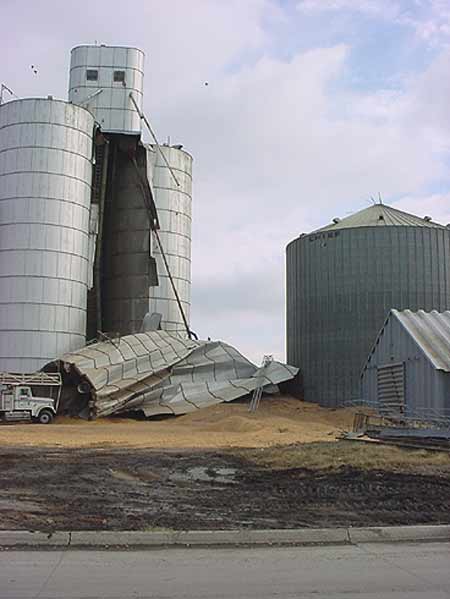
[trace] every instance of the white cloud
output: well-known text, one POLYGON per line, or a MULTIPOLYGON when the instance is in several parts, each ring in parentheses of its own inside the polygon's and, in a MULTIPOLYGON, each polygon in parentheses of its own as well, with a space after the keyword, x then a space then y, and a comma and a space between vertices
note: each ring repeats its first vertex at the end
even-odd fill
POLYGON ((404 24, 411 25, 418 36, 420 38, 432 46, 436 46, 449 43, 450 39, 450 5, 447 0, 429 0, 426 2, 421 2, 422 11, 417 14, 405 14, 403 17, 404 24))
POLYGON ((301 0, 297 5, 297 9, 301 12, 309 14, 313 13, 331 11, 348 11, 386 18, 396 17, 400 12, 400 8, 397 2, 393 0, 301 0))
POLYGON ((411 28, 417 37, 428 45, 436 47, 447 45, 450 41, 450 4, 447 0, 395 0, 300 0, 297 5, 297 10, 301 13, 307 15, 316 15, 328 12, 340 13, 347 12, 394 23, 411 28))
POLYGON ((394 207, 420 216, 429 216, 436 222, 442 224, 446 224, 450 223, 450 192, 445 193, 436 193, 428 195, 410 196, 406 196, 397 201, 393 205, 394 207))
MULTIPOLYGON (((180 0, 135 2, 132 12, 128 5, 100 0, 94 4, 80 3, 79 12, 73 14, 71 22, 59 27, 51 20, 52 1, 30 4, 28 22, 22 23, 18 10, 11 2, 0 49, 15 48, 1 76, 17 93, 64 93, 70 45, 96 41, 142 46, 147 55, 145 108, 162 140, 169 134, 173 143, 182 142, 194 157, 193 284, 192 326, 199 334, 224 338, 258 361, 263 353, 284 354, 284 248, 292 238, 329 222, 333 218, 369 205, 369 197, 380 191, 384 199, 399 198, 398 207, 450 222, 443 206, 449 195, 430 195, 426 190, 432 182, 448 177, 445 159, 450 130, 449 52, 442 52, 424 72, 403 82, 400 89, 361 93, 343 85, 352 48, 342 44, 293 53, 292 58, 283 60, 273 47, 272 29, 284 19, 280 5, 271 0, 229 0, 180 0), (41 67, 40 78, 30 79, 28 68, 31 56, 41 67), (22 37, 32 42, 18 49, 14 30, 20 21, 22 37)), ((386 2, 357 2, 358 7, 373 14, 386 2)), ((334 0, 342 9, 351 2, 334 0)))
MULTIPOLYGON (((446 115, 430 120, 426 98, 442 94, 441 103, 450 97, 439 83, 447 71, 445 57, 441 57, 422 75, 394 94, 384 91, 363 95, 347 90, 330 92, 330 86, 340 75, 346 64, 348 48, 338 46, 299 54, 290 63, 264 58, 253 67, 223 78, 205 98, 191 97, 184 104, 191 125, 181 116, 176 128, 195 145, 196 177, 194 244, 194 326, 201 330, 203 324, 216 335, 233 339, 252 356, 256 333, 248 334, 256 322, 261 328, 258 341, 265 351, 272 341, 276 355, 283 355, 282 337, 275 338, 273 332, 284 328, 284 299, 280 292, 284 279, 284 250, 286 243, 299 234, 329 222, 331 218, 369 205, 369 196, 380 191, 385 198, 401 196, 403 209, 413 210, 427 206, 413 202, 415 195, 433 180, 446 176, 447 168, 442 159, 441 128, 446 115), (209 301, 211 310, 204 310, 209 301)), ((174 121, 167 114, 163 122, 174 121)))

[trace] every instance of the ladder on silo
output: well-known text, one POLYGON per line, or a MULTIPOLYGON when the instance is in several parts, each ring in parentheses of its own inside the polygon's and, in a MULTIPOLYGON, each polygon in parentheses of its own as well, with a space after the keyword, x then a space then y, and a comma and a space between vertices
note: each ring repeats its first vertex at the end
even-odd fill
POLYGON ((96 331, 102 328, 102 301, 101 278, 101 266, 104 208, 108 170, 109 154, 109 140, 101 135, 101 143, 96 143, 95 148, 95 164, 93 169, 92 182, 92 203, 98 205, 98 230, 95 253, 94 264, 94 283, 93 288, 89 290, 88 297, 88 316, 89 327, 94 329, 89 331, 89 337, 96 337, 96 331))

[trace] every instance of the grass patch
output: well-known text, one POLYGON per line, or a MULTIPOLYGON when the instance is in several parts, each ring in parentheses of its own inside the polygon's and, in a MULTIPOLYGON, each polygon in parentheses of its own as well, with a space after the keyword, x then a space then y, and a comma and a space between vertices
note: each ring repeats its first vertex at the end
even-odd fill
POLYGON ((276 470, 296 468, 305 468, 313 470, 336 470, 344 466, 348 466, 368 470, 381 470, 424 473, 431 471, 441 471, 446 474, 450 474, 450 454, 420 449, 408 449, 376 444, 369 444, 358 442, 338 441, 336 442, 320 442, 258 449, 242 450, 238 452, 240 456, 258 465, 276 470))

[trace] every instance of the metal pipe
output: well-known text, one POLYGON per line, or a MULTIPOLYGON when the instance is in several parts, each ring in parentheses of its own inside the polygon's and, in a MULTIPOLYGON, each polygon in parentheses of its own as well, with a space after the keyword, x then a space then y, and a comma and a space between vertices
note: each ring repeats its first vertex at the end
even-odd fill
POLYGON ((100 94, 104 90, 100 89, 99 89, 85 98, 85 99, 80 102, 77 102, 78 105, 82 106, 89 103, 92 99, 100 94))
POLYGON ((157 147, 159 152, 171 174, 177 186, 180 187, 180 184, 176 176, 165 155, 162 151, 155 134, 148 120, 145 115, 140 109, 131 91, 129 96, 141 120, 145 123, 157 147))

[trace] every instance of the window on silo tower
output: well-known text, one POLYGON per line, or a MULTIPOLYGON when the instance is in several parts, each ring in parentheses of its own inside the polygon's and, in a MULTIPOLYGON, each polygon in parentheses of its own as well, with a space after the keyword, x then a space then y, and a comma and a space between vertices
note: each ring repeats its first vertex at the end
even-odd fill
POLYGON ((119 70, 115 71, 114 70, 114 74, 113 78, 114 82, 118 82, 123 83, 125 82, 125 71, 119 70))

